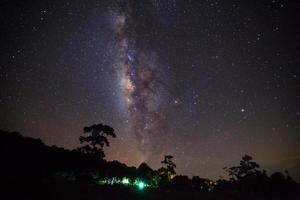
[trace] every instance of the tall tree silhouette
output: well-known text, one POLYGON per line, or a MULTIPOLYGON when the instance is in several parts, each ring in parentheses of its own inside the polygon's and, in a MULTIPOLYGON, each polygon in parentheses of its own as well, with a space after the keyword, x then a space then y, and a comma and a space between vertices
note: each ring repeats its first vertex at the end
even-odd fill
POLYGON ((261 171, 259 171, 260 166, 256 162, 252 161, 253 159, 252 157, 248 155, 244 155, 242 158, 242 159, 239 166, 234 166, 229 168, 225 167, 224 169, 228 172, 229 175, 231 180, 239 180, 249 175, 254 175, 261 171))
POLYGON ((109 142, 107 138, 109 136, 114 138, 117 136, 116 135, 113 128, 112 127, 99 123, 101 124, 95 124, 91 126, 83 128, 85 136, 80 136, 79 139, 80 143, 85 145, 83 146, 78 148, 78 150, 86 154, 97 156, 101 157, 99 158, 104 158, 105 156, 103 149, 104 146, 109 146, 109 142))
POLYGON ((160 162, 163 164, 163 165, 164 166, 159 169, 158 170, 162 177, 162 179, 167 179, 169 181, 176 175, 175 168, 176 168, 176 164, 172 161, 173 157, 172 155, 165 155, 164 158, 164 160, 160 162))

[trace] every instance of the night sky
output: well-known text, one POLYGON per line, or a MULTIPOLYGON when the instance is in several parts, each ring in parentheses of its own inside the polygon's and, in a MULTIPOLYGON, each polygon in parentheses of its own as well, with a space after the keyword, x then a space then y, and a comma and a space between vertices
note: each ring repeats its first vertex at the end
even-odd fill
POLYGON ((98 1, 92 0, 87 1, 39 0, 17 1, 9 0, 0 2, 1 43, 0 66, 0 129, 18 131, 28 137, 39 138, 47 144, 72 149, 79 146, 78 137, 83 133, 83 127, 97 123, 103 123, 109 125, 115 129, 118 138, 111 140, 111 146, 104 149, 108 160, 118 160, 127 164, 137 166, 144 161, 156 170, 159 166, 164 154, 174 155, 178 173, 214 179, 224 176, 223 167, 237 164, 243 154, 249 154, 268 172, 289 170, 292 177, 300 181, 300 134, 299 130, 300 118, 299 68, 300 62, 300 2, 295 0, 245 0, 241 1, 201 0, 98 1))

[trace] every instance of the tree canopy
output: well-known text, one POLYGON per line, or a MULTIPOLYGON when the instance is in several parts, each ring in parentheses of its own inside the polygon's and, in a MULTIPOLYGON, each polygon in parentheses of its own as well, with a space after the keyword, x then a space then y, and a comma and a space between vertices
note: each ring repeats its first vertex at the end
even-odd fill
POLYGON ((117 136, 116 135, 113 128, 112 127, 99 123, 101 124, 95 124, 84 128, 83 130, 85 135, 84 136, 80 136, 79 140, 81 144, 85 144, 77 149, 84 153, 91 155, 100 156, 98 157, 104 158, 105 156, 103 149, 104 146, 109 146, 110 144, 107 137, 111 137, 115 138, 117 136))

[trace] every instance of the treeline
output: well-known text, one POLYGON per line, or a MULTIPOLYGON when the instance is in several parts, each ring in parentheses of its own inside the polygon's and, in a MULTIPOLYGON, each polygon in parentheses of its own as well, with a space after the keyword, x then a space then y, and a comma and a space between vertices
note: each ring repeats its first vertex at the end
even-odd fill
POLYGON ((61 177, 69 180, 82 179, 80 178, 87 179, 89 175, 90 177, 101 176, 117 176, 121 174, 135 174, 136 168, 134 167, 129 167, 124 164, 117 161, 107 161, 92 154, 86 154, 77 149, 73 150, 69 150, 54 146, 50 147, 46 145, 39 139, 28 138, 23 136, 17 132, 9 132, 0 130, 0 146, 1 168, 0 172, 2 180, 19 181, 31 181, 34 179, 40 179, 38 180, 53 178, 57 178, 61 177))
POLYGON ((86 152, 86 149, 90 149, 86 144, 82 147, 73 150, 69 150, 55 146, 47 146, 39 139, 35 139, 22 136, 19 132, 9 132, 0 130, 0 146, 1 168, 0 173, 1 177, 1 181, 15 182, 17 183, 26 181, 27 183, 37 181, 46 181, 58 179, 69 181, 84 181, 92 183, 95 183, 102 178, 120 177, 120 178, 125 176, 131 179, 139 178, 152 185, 157 186, 159 181, 162 181, 161 176, 168 180, 170 179, 170 175, 174 175, 175 171, 174 171, 170 157, 166 156, 166 168, 162 167, 158 170, 151 169, 146 163, 142 163, 138 168, 134 167, 130 167, 123 163, 116 161, 106 161, 104 158, 104 153, 102 149, 90 148, 94 150, 86 152))
POLYGON ((116 137, 114 131, 111 127, 100 124, 89 126, 84 128, 84 135, 79 138, 83 146, 73 150, 68 150, 54 146, 50 147, 44 144, 41 140, 25 137, 16 132, 9 132, 0 130, 0 145, 1 167, 0 174, 2 184, 13 187, 16 186, 23 187, 24 184, 30 185, 54 183, 78 183, 88 185, 97 185, 100 181, 112 179, 112 178, 120 180, 125 177, 129 180, 141 180, 149 186, 158 190, 172 191, 174 192, 183 191, 197 194, 212 193, 218 197, 227 197, 230 199, 249 199, 253 198, 274 199, 295 199, 299 192, 299 184, 294 181, 287 171, 284 174, 280 172, 276 172, 270 175, 264 170, 248 155, 243 156, 239 164, 240 165, 224 168, 230 178, 229 180, 222 179, 214 181, 195 176, 191 178, 183 175, 176 175, 176 165, 173 161, 173 156, 167 154, 161 162, 162 167, 155 171, 144 162, 138 167, 130 167, 117 161, 106 161, 103 147, 109 146, 108 137, 116 137))

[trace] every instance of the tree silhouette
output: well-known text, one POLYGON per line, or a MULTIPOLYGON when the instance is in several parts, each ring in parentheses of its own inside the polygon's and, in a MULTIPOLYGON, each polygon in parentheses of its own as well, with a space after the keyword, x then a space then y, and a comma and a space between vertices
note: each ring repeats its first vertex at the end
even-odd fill
POLYGON ((300 188, 299 184, 292 180, 288 172, 275 172, 269 176, 264 170, 260 169, 258 164, 254 162, 250 156, 245 155, 237 166, 232 167, 228 169, 235 179, 230 181, 222 179, 215 182, 195 176, 191 180, 187 176, 181 175, 171 178, 172 173, 174 175, 176 166, 172 161, 173 156, 165 156, 163 161, 160 162, 164 165, 157 171, 153 170, 146 163, 142 163, 138 168, 133 167, 129 167, 124 164, 117 161, 106 161, 92 155, 99 155, 99 151, 103 153, 103 147, 109 145, 107 137, 115 137, 112 128, 102 125, 95 125, 85 128, 85 135, 81 139, 88 149, 101 148, 94 152, 90 152, 92 156, 77 151, 64 149, 60 147, 45 145, 41 140, 25 137, 16 132, 0 131, 0 156, 2 160, 0 174, 1 180, 4 184, 4 191, 8 191, 9 199, 20 199, 25 197, 25 199, 48 199, 52 199, 53 195, 59 194, 68 197, 72 189, 74 195, 72 199, 80 199, 83 193, 85 198, 95 199, 102 195, 104 199, 121 199, 125 197, 129 199, 140 199, 141 196, 135 196, 136 193, 131 191, 133 185, 138 181, 142 181, 151 191, 142 194, 145 199, 180 199, 184 198, 189 199, 273 199, 277 200, 284 199, 298 199, 300 188), (113 179, 119 182, 114 184, 119 184, 123 177, 130 179, 129 189, 124 187, 94 187, 94 184, 108 184, 113 179), (97 139, 96 143, 91 136, 97 139), (93 140, 95 144, 93 148, 92 143, 93 140), (20 171, 20 163, 23 167, 20 171))
POLYGON ((158 170, 162 177, 162 180, 165 180, 170 181, 176 174, 175 170, 176 166, 176 164, 172 161, 173 157, 172 155, 165 155, 164 160, 160 162, 164 165, 164 166, 159 169, 158 170))
POLYGON ((137 169, 138 175, 141 179, 146 181, 148 183, 154 186, 157 186, 160 180, 160 177, 157 171, 155 171, 144 162, 140 164, 140 165, 137 169))
POLYGON ((153 170, 144 162, 142 163, 141 163, 137 170, 138 170, 139 173, 141 177, 146 179, 150 179, 153 173, 153 170))
POLYGON ((254 175, 261 171, 258 170, 260 166, 256 163, 257 162, 252 161, 252 157, 248 155, 244 155, 242 158, 242 159, 239 166, 234 166, 229 168, 225 167, 224 169, 227 171, 229 175, 231 180, 239 180, 249 175, 254 175))
POLYGON ((84 127, 84 134, 87 136, 81 136, 80 135, 79 140, 81 144, 86 144, 83 146, 78 148, 78 150, 86 154, 97 156, 101 157, 99 158, 104 158, 105 156, 103 149, 104 146, 109 146, 109 142, 107 138, 109 136, 115 138, 116 136, 114 132, 114 129, 109 126, 101 124, 95 124, 91 126, 87 127, 84 127))
POLYGON ((280 172, 274 172, 274 173, 270 175, 271 180, 277 182, 284 182, 285 181, 285 177, 284 174, 283 174, 280 172))
POLYGON ((207 179, 201 178, 198 176, 193 176, 191 180, 191 183, 193 187, 203 190, 208 190, 209 182, 211 182, 207 179))
POLYGON ((187 177, 189 176, 182 175, 179 175, 175 176, 172 180, 172 185, 178 187, 190 187, 191 185, 191 180, 187 177))

